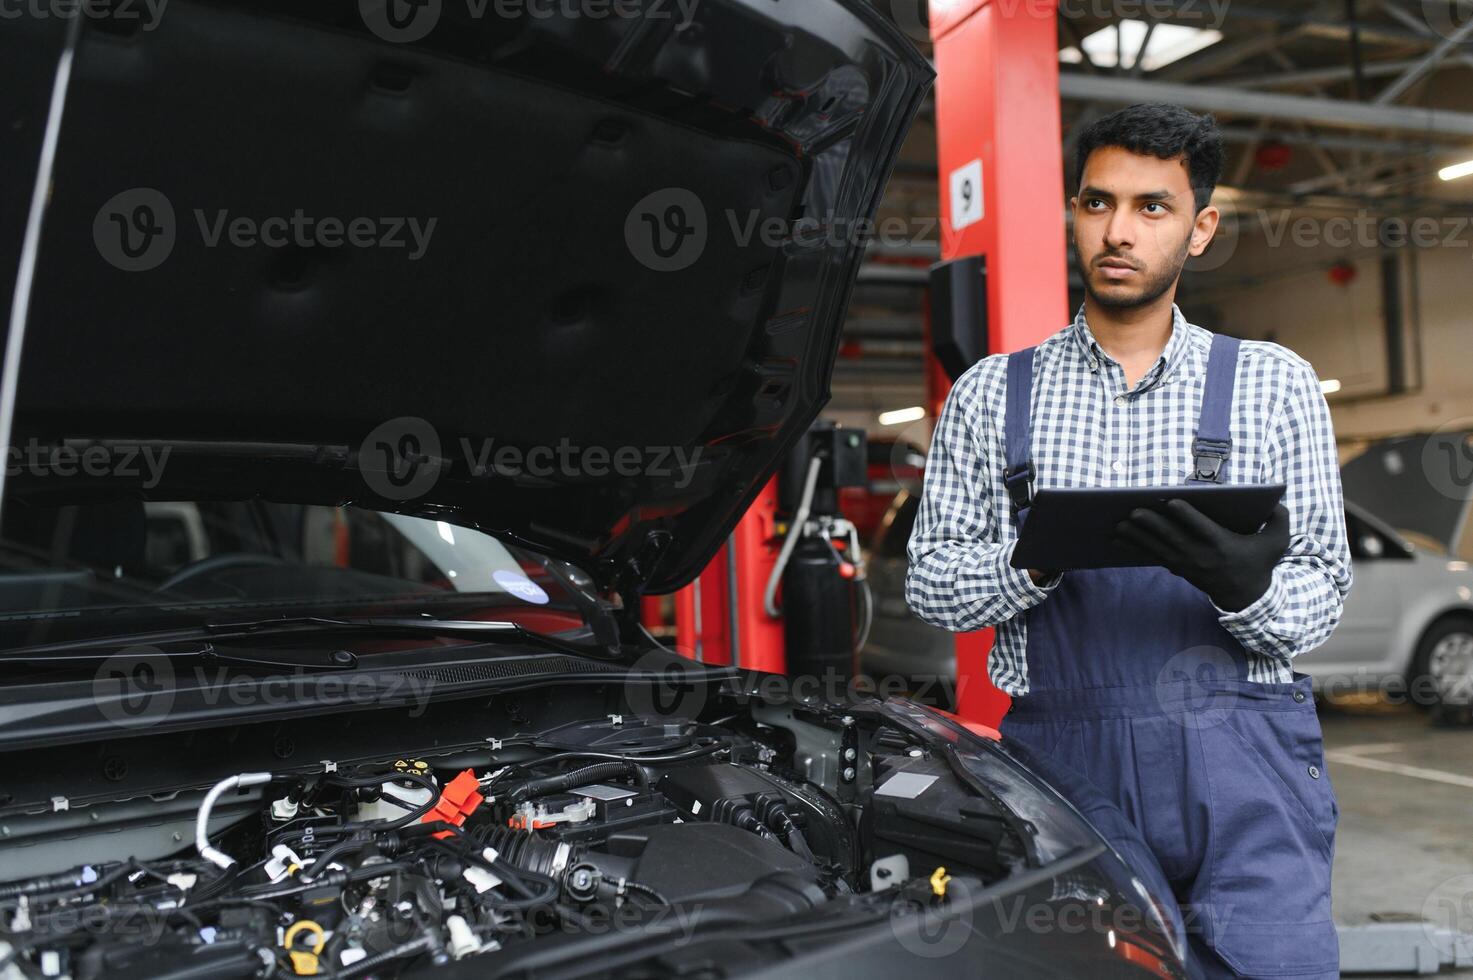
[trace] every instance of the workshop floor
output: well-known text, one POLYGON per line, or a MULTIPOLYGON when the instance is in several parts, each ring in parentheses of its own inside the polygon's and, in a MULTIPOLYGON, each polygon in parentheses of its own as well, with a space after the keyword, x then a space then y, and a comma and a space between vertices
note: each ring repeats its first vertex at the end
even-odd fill
MULTIPOLYGON (((1333 887, 1334 913, 1338 922, 1349 924, 1368 922, 1374 914, 1423 914, 1424 908, 1446 908, 1449 897, 1461 902, 1461 929, 1473 932, 1473 768, 1473 726, 1439 728, 1430 726, 1426 715, 1412 707, 1366 704, 1320 707, 1328 770, 1340 805, 1333 887)), ((1473 978, 1473 970, 1439 972, 1436 977, 1473 978)))

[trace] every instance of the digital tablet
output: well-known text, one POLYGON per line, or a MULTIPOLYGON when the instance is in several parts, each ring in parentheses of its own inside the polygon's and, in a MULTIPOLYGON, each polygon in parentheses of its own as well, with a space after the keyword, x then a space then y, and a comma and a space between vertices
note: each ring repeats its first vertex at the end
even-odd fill
POLYGON ((1114 528, 1137 508, 1162 509, 1171 499, 1182 499, 1222 526, 1239 533, 1254 533, 1261 529, 1286 491, 1285 484, 1263 485, 1186 484, 1174 486, 1106 488, 1044 488, 1036 491, 1010 562, 1016 568, 1055 571, 1092 568, 1146 566, 1160 563, 1134 547, 1114 544, 1114 528))

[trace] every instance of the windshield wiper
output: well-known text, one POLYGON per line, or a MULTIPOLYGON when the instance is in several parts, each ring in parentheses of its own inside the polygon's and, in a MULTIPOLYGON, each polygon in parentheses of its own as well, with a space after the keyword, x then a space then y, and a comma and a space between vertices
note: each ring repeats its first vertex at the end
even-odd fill
MULTIPOLYGON (((203 643, 193 649, 171 652, 161 649, 156 655, 216 658, 223 662, 237 662, 268 666, 302 666, 299 658, 285 659, 264 650, 238 651, 224 641, 266 637, 317 636, 336 633, 381 634, 410 633, 502 643, 525 643, 573 656, 612 659, 604 649, 567 642, 508 621, 445 620, 432 617, 361 617, 337 618, 306 616, 235 622, 209 623, 199 627, 63 641, 0 651, 0 662, 19 659, 39 661, 86 661, 98 658, 98 651, 107 651, 102 658, 115 654, 120 648, 188 643, 203 643)), ((341 669, 357 666, 357 656, 349 651, 331 651, 327 661, 316 666, 341 669)))

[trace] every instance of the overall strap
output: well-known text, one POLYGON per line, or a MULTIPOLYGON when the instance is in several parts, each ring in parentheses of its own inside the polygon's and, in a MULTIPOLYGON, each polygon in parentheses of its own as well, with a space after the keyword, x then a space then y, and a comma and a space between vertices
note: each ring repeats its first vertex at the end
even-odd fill
POLYGON ((1012 353, 1008 358, 1005 419, 1006 468, 1004 472, 1004 480, 1016 513, 1020 515, 1031 506, 1032 483, 1036 472, 1031 456, 1031 398, 1033 383, 1033 370, 1036 348, 1032 347, 1012 353))
POLYGON ((1230 433, 1234 389, 1241 343, 1238 339, 1217 333, 1213 337, 1207 365, 1206 380, 1197 431, 1192 450, 1194 459, 1193 471, 1188 483, 1217 483, 1222 481, 1232 444, 1230 433))

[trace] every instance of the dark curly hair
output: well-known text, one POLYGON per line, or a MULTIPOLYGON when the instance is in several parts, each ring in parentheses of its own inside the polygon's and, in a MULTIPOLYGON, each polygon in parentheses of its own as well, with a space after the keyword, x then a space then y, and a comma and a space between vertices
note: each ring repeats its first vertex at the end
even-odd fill
POLYGON ((1185 156, 1197 211, 1208 205, 1222 172, 1224 156, 1221 134, 1212 115, 1198 115, 1179 106, 1165 103, 1141 103, 1119 110, 1101 118, 1088 126, 1079 139, 1076 152, 1076 182, 1082 179, 1086 161, 1094 150, 1104 147, 1119 147, 1135 153, 1167 160, 1185 156))

